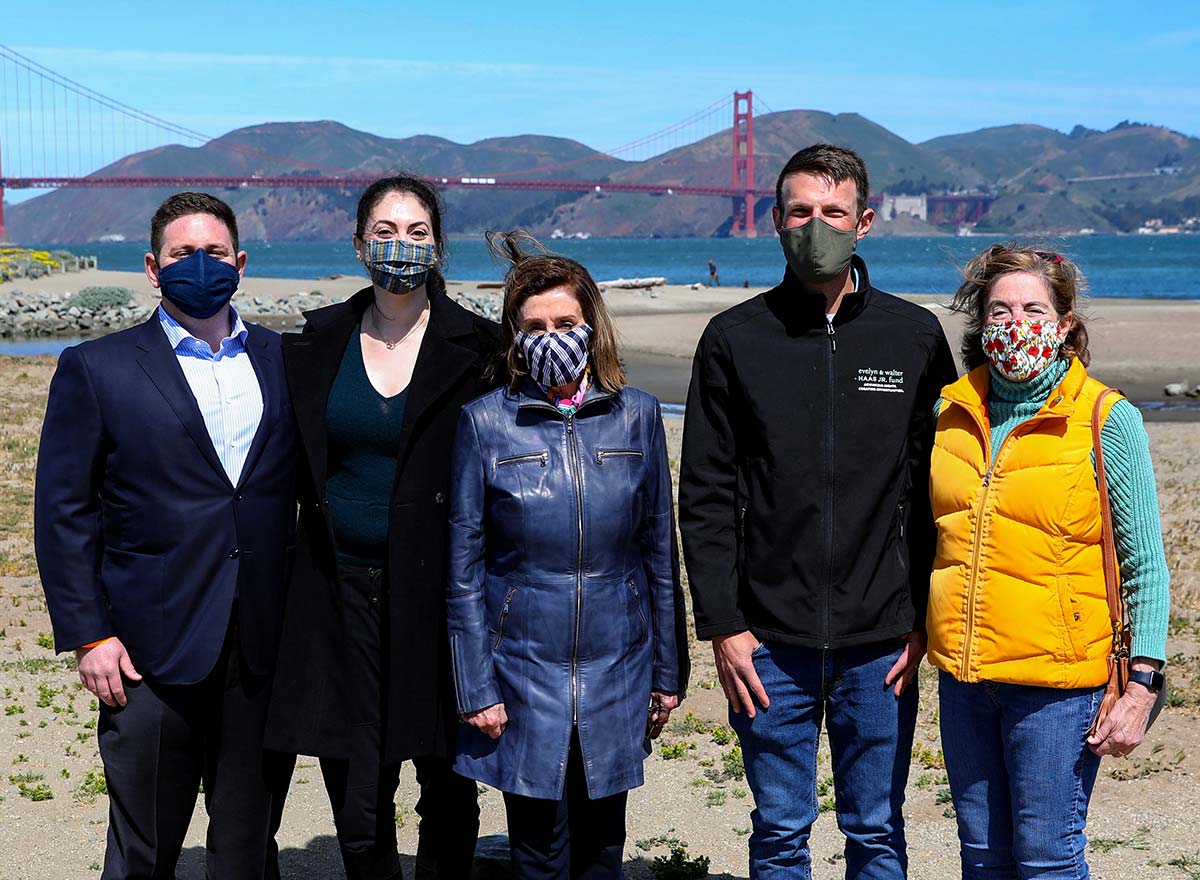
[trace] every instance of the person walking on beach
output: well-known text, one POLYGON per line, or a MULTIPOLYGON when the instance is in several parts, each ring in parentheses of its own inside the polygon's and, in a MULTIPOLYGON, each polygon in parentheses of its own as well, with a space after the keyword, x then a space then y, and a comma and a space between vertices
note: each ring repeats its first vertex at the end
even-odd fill
POLYGON ((51 384, 37 464, 35 495, 35 548, 58 651, 75 651, 81 681, 100 700, 98 738, 110 802, 108 837, 102 879, 173 877, 201 783, 208 816, 206 872, 210 878, 278 878, 276 833, 290 769, 290 759, 263 750, 263 733, 279 630, 279 616, 295 521, 293 428, 276 333, 243 321, 230 303, 245 266, 234 213, 225 203, 205 193, 170 196, 154 213, 144 271, 163 299, 153 315, 142 325, 64 350, 51 384))
POLYGON ((449 298, 439 269, 446 254, 438 192, 418 177, 392 176, 371 183, 359 198, 351 243, 372 282, 346 301, 306 313, 304 331, 283 336, 283 365, 293 397, 304 465, 299 474, 300 523, 268 730, 268 744, 281 750, 319 757, 346 874, 352 880, 400 878, 394 803, 402 762, 412 760, 420 788, 416 877, 467 880, 473 863, 479 816, 476 783, 454 773, 450 763, 458 722, 451 679, 445 620, 445 552, 452 444, 460 406, 494 387, 484 375, 500 328, 449 298))
POLYGON ((711 258, 708 259, 709 277, 709 286, 720 286, 718 271, 715 263, 711 258))
POLYGON ((907 867, 902 811, 917 705, 916 671, 925 652, 924 617, 934 543, 927 484, 934 404, 942 387, 955 378, 954 359, 938 322, 931 312, 874 288, 855 246, 871 229, 867 169, 859 156, 848 149, 821 144, 797 152, 778 175, 774 218, 788 266, 780 285, 711 319, 698 346, 688 395, 680 478, 680 521, 698 638, 710 640, 755 799, 749 857, 751 878, 809 878, 811 873, 808 839, 817 811, 815 758, 822 721, 830 739, 839 826, 844 834, 847 878, 902 878, 907 867))

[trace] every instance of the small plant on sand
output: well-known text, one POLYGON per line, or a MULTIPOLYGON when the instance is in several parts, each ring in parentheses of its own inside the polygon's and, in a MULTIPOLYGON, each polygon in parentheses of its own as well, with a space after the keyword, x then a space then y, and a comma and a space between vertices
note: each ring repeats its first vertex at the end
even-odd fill
POLYGON ((660 747, 660 754, 664 760, 674 760, 682 758, 686 756, 687 752, 696 748, 696 744, 688 741, 682 741, 671 743, 663 743, 660 747))
POLYGON ((926 769, 945 769, 945 765, 943 753, 941 749, 937 749, 936 752, 919 742, 914 745, 912 752, 912 760, 926 769))
POLYGON ((39 633, 36 639, 36 644, 40 647, 49 649, 53 649, 54 645, 53 635, 44 632, 43 633, 39 633))
POLYGON ((669 856, 657 856, 651 864, 651 870, 654 880, 699 880, 708 876, 710 860, 707 856, 689 857, 685 846, 675 846, 669 856))
POLYGON ((49 785, 42 783, 31 785, 22 783, 17 786, 21 795, 35 802, 44 801, 53 799, 54 795, 49 785))
POLYGON ((684 718, 671 721, 667 726, 667 732, 677 736, 684 736, 706 732, 708 725, 693 712, 688 711, 684 718))
POLYGON ((58 693, 58 689, 40 682, 37 686, 38 696, 36 702, 36 706, 40 708, 46 708, 51 706, 55 697, 58 693))
POLYGON ((733 732, 728 726, 717 724, 712 727, 710 732, 712 741, 717 744, 723 746, 732 742, 735 736, 733 732))
POLYGON ((108 791, 106 777, 103 769, 87 770, 75 796, 77 800, 84 803, 92 803, 101 795, 107 795, 108 791))
POLYGON ((666 846, 672 849, 679 847, 686 848, 687 842, 674 835, 675 828, 671 827, 664 833, 649 837, 636 840, 635 845, 638 849, 647 852, 659 846, 666 846))
POLYGON ((1141 824, 1134 833, 1126 837, 1109 838, 1101 837, 1093 837, 1089 843, 1089 848, 1093 851, 1107 853, 1114 849, 1125 848, 1144 851, 1150 849, 1152 841, 1149 827, 1141 824))

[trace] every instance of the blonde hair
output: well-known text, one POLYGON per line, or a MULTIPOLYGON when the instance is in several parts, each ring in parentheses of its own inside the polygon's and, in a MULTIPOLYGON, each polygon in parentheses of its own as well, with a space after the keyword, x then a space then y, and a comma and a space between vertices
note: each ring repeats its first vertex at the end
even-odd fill
POLYGON ((509 265, 505 278, 499 356, 488 375, 494 380, 506 377, 510 387, 516 388, 527 371, 522 351, 516 341, 521 309, 528 299, 557 287, 568 286, 579 302, 584 319, 593 330, 589 345, 589 359, 594 383, 606 391, 616 392, 626 384, 626 375, 619 356, 615 330, 602 295, 587 269, 575 260, 550 252, 524 229, 507 232, 488 231, 485 235, 489 249, 493 255, 509 265))
POLYGON ((1040 278, 1048 289, 1055 312, 1060 318, 1069 313, 1073 315, 1073 325, 1059 351, 1059 357, 1065 361, 1075 357, 1086 367, 1090 362, 1087 329, 1079 308, 1080 297, 1086 288, 1086 279, 1075 263, 1061 254, 1048 250, 1008 243, 996 243, 971 259, 963 269, 964 280, 954 295, 951 308, 968 318, 960 349, 965 368, 969 370, 988 362, 981 341, 990 291, 999 278, 1014 273, 1027 273, 1040 278))

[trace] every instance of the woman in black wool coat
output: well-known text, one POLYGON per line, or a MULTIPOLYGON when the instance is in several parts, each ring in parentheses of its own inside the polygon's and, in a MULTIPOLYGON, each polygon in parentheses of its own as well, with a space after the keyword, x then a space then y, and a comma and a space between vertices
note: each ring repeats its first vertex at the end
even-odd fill
POLYGON ((269 748, 319 757, 348 878, 401 878, 394 823, 394 798, 402 762, 412 759, 421 788, 416 877, 467 878, 473 858, 479 817, 475 782, 452 773, 450 761, 457 721, 448 655, 444 601, 447 504, 453 437, 461 406, 490 389, 483 370, 492 356, 499 327, 449 300, 439 268, 444 252, 438 195, 424 180, 392 176, 370 185, 359 200, 353 244, 373 283, 344 302, 306 313, 303 332, 283 336, 283 355, 303 456, 299 477, 300 521, 267 736, 269 748))

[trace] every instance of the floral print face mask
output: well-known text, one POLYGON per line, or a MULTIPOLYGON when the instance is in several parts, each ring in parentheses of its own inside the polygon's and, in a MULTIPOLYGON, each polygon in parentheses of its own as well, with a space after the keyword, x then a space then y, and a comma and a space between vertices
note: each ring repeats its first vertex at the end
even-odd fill
POLYGON ((1057 356, 1068 327, 1057 321, 1025 320, 1015 321, 1010 320, 985 325, 982 334, 983 351, 994 368, 1007 379, 1014 382, 1025 382, 1039 375, 1057 356))

